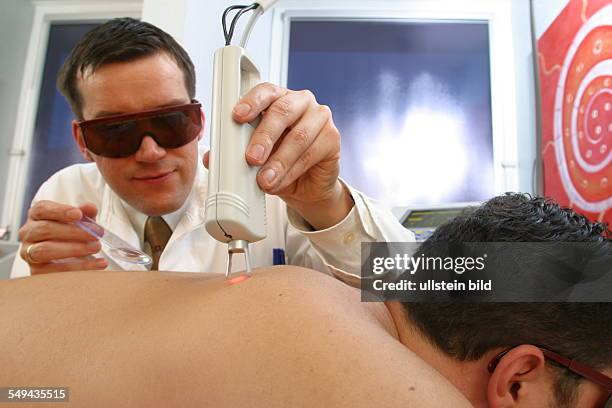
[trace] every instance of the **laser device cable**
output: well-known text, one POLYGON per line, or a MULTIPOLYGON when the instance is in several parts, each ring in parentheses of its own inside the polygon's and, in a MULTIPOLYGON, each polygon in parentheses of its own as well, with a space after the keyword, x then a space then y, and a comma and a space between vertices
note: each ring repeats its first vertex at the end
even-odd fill
MULTIPOLYGON (((258 3, 254 3, 248 6, 244 5, 236 5, 228 7, 224 12, 222 18, 222 24, 224 33, 225 41, 226 46, 231 44, 235 28, 238 21, 242 15, 250 11, 258 9, 261 13, 255 13, 254 16, 259 15, 263 13, 258 3), (226 20, 229 13, 234 10, 239 10, 233 18, 228 32, 227 28, 227 24, 226 20)), ((245 34, 247 34, 247 39, 249 33, 253 26, 256 19, 251 18, 245 30, 245 34)))

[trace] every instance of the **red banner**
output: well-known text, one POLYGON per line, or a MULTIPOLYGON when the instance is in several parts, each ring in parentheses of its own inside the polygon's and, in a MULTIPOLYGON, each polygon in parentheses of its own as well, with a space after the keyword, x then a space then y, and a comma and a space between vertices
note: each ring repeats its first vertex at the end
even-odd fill
POLYGON ((612 5, 609 0, 571 0, 537 42, 542 110, 542 152, 544 172, 544 194, 564 205, 573 208, 594 220, 606 221, 612 226, 612 5))

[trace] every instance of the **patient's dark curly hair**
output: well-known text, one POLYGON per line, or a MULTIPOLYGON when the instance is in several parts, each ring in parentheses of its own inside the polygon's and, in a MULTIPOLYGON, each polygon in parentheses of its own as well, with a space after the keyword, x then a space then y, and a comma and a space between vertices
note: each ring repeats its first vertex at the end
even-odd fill
MULTIPOLYGON (((612 303, 448 303, 403 303, 409 320, 417 326, 431 342, 445 353, 459 360, 477 360, 490 350, 525 344, 540 345, 599 369, 612 368, 612 303)), ((508 194, 494 198, 479 207, 469 209, 459 216, 438 228, 420 249, 427 256, 429 248, 438 242, 592 242, 599 246, 609 246, 611 233, 606 224, 589 221, 586 217, 570 209, 563 208, 550 199, 522 194, 508 194)), ((555 393, 559 407, 572 406, 580 378, 567 370, 555 366, 556 376, 555 393)), ((536 258, 539 253, 535 252, 531 255, 536 258)))
POLYGON ((562 208, 555 201, 542 197, 536 197, 526 194, 508 194, 492 198, 480 207, 468 208, 465 212, 444 226, 437 229, 428 241, 499 242, 534 242, 553 241, 576 242, 602 242, 612 237, 605 223, 592 222, 585 216, 567 208, 562 208))

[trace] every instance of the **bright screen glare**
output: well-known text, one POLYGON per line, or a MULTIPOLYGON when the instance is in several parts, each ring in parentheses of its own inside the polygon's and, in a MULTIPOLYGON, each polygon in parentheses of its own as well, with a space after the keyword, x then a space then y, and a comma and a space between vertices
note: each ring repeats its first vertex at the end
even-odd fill
POLYGON ((494 191, 488 29, 487 22, 446 23, 442 22, 304 21, 291 22, 287 84, 290 89, 311 89, 320 103, 331 106, 335 123, 342 135, 341 176, 358 189, 390 206, 429 205, 482 201, 492 196, 494 191))

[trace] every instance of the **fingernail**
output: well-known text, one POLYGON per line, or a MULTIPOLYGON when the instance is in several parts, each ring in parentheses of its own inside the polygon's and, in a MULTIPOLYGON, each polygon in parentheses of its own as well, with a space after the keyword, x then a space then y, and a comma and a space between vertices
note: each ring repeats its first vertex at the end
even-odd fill
POLYGON ((247 154, 250 157, 258 161, 262 160, 263 158, 264 152, 265 150, 263 146, 259 144, 257 144, 250 147, 247 154))
POLYGON ((71 209, 67 211, 65 213, 67 217, 72 219, 76 219, 80 218, 81 214, 80 210, 76 209, 71 209))
POLYGON ((268 184, 272 184, 274 180, 276 177, 276 173, 274 169, 273 169, 270 168, 263 171, 262 175, 264 179, 268 184))
POLYGON ((101 249, 101 245, 99 241, 95 240, 97 241, 91 242, 90 242, 87 244, 89 248, 94 249, 92 250, 97 250, 101 249))
POLYGON ((240 103, 234 107, 234 113, 235 113, 240 116, 244 116, 247 115, 250 111, 250 107, 248 104, 244 103, 240 103))

